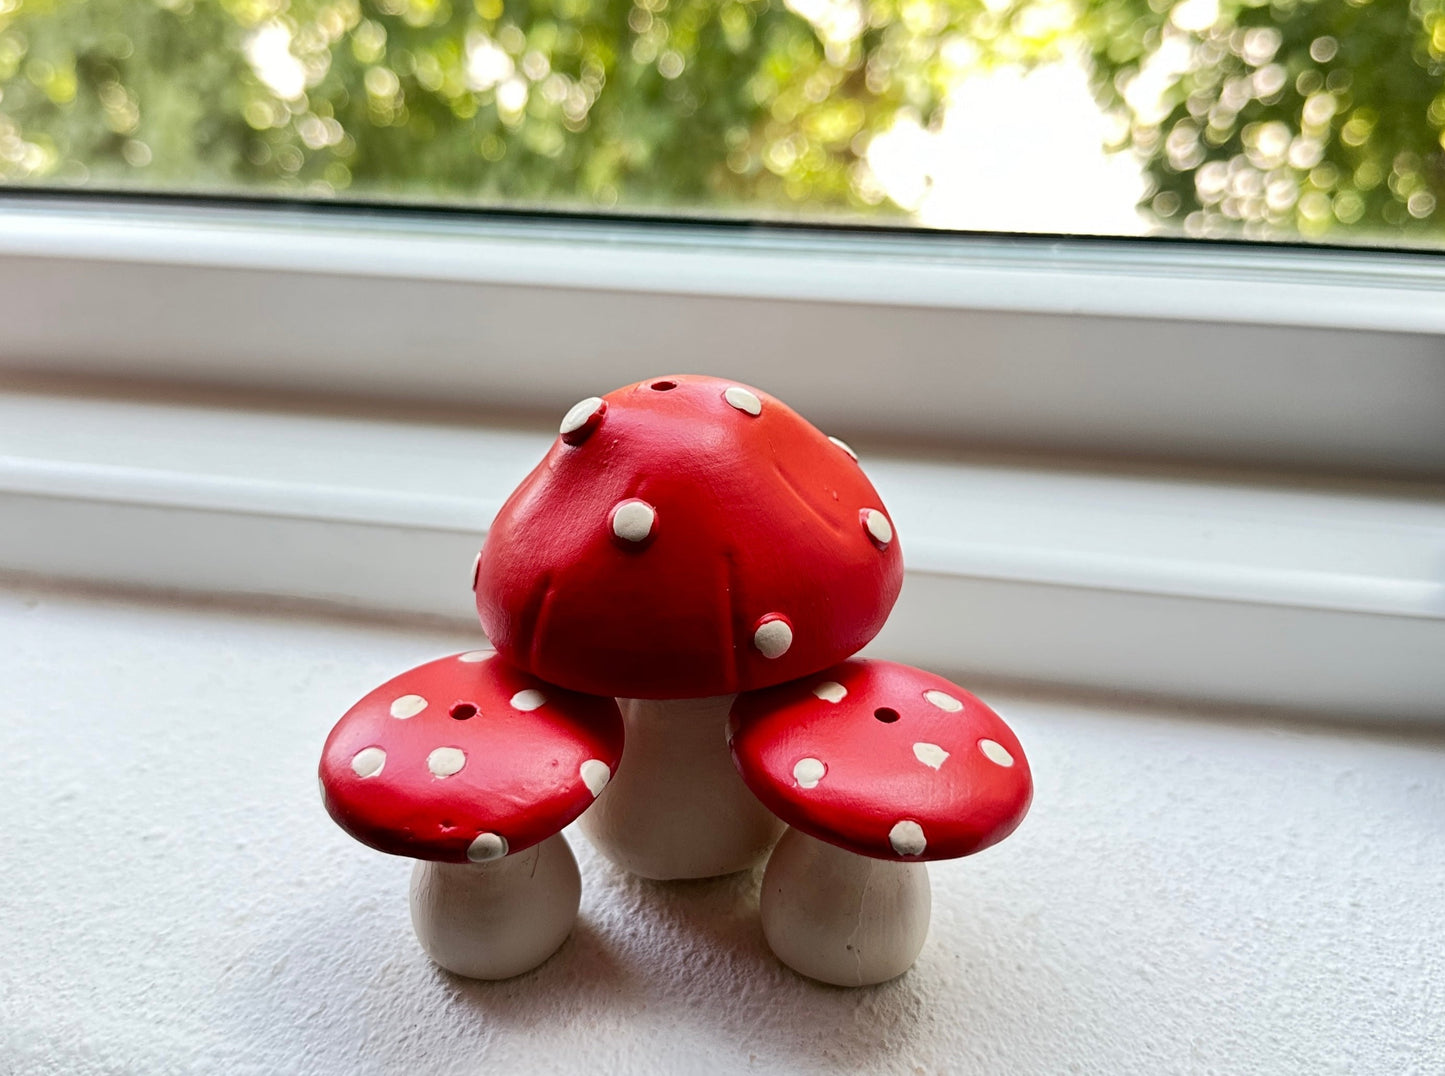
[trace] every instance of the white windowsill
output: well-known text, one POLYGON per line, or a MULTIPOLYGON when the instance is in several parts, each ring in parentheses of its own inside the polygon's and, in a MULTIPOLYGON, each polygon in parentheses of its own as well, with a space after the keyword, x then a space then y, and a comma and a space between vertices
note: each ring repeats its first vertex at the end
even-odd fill
MULTIPOLYGON (((873 651, 950 673, 1395 719, 1440 719, 1445 692, 1445 502, 1424 490, 1293 489, 1161 476, 1056 471, 999 464, 865 455, 862 460, 896 522, 908 569, 904 595, 873 651)), ((474 624, 466 578, 472 557, 501 501, 544 453, 551 433, 527 428, 465 427, 14 391, 0 395, 0 570, 110 584, 316 600, 347 608, 436 616, 474 624)))
POLYGON ((1070 1070, 1125 1076, 1195 1073, 1431 1073, 1445 1048, 1437 985, 1444 979, 1445 753, 1438 737, 1282 725, 1247 710, 1221 720, 1165 709, 1097 705, 988 691, 1028 752, 1037 788, 1030 815, 1010 839, 971 858, 931 864, 933 925, 917 965, 898 981, 858 992, 820 986, 782 969, 767 950, 757 916, 759 873, 674 885, 640 882, 609 866, 573 831, 583 877, 581 916, 571 939, 539 970, 498 984, 462 980, 436 970, 419 950, 406 915, 407 861, 363 848, 330 822, 316 797, 316 763, 328 728, 360 694, 411 665, 473 645, 475 629, 445 630, 0 585, 0 658, 7 771, 0 785, 0 868, 13 883, 0 904, 0 1067, 10 1076, 98 1073, 277 1073, 340 1076, 482 1071, 555 1076, 945 1072, 961 1076, 1053 1076, 1070 1070))

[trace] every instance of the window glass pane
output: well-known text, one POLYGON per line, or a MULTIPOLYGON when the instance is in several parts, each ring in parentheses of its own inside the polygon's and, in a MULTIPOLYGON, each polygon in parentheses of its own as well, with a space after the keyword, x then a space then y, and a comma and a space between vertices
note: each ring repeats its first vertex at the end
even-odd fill
POLYGON ((1445 231, 1445 0, 689 0, 0 0, 0 184, 21 186, 232 194, 575 211, 641 213, 1028 232, 1176 235, 1435 246, 1445 231))

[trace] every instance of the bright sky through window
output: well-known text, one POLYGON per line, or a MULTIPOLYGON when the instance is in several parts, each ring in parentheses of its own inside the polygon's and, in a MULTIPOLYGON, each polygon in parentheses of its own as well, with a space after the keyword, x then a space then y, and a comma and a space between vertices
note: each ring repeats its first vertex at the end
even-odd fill
POLYGON ((1137 207, 1147 187, 1137 160, 1127 152, 1108 153, 1104 148, 1111 125, 1089 95, 1085 73, 1077 64, 1060 62, 1025 71, 1011 66, 963 80, 951 92, 939 130, 930 133, 913 116, 905 116, 869 144, 868 165, 890 198, 913 213, 920 224, 949 229, 1130 235, 1146 233, 1149 224, 1137 207), (1036 136, 1039 129, 1053 130, 1055 137, 1043 141, 1036 136))

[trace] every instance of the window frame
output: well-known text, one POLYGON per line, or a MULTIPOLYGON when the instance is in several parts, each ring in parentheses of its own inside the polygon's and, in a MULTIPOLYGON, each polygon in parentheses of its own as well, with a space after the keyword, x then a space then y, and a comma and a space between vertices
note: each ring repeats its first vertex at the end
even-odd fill
POLYGON ((764 385, 821 424, 862 436, 958 446, 1411 477, 1445 475, 1445 258, 1425 253, 1191 242, 988 236, 299 205, 214 199, 64 196, 8 192, 0 197, 0 365, 16 371, 136 378, 549 413, 588 393, 664 372, 702 370, 764 385))

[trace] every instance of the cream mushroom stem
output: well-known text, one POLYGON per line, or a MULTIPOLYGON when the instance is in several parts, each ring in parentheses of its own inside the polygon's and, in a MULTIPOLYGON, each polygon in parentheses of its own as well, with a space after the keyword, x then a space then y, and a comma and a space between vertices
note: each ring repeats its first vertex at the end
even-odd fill
POLYGON ((424 950, 437 965, 464 977, 491 980, 510 978, 536 968, 560 947, 574 926, 580 900, 581 884, 576 861, 564 837, 560 833, 516 854, 507 854, 504 840, 485 833, 472 844, 477 861, 464 864, 417 860, 411 877, 410 906, 414 930, 424 950))
POLYGON ((931 911, 931 890, 924 862, 877 859, 856 854, 789 828, 775 847, 765 872, 760 899, 760 914, 765 937, 774 954, 785 964, 809 978, 836 985, 853 987, 877 984, 899 976, 913 964, 926 941, 931 911))
POLYGON ((625 727, 625 753, 609 783, 580 821, 582 830, 603 855, 627 871, 655 880, 696 879, 728 874, 755 866, 767 853, 785 827, 756 798, 737 773, 726 739, 727 717, 734 695, 686 700, 650 700, 618 699, 625 727))

